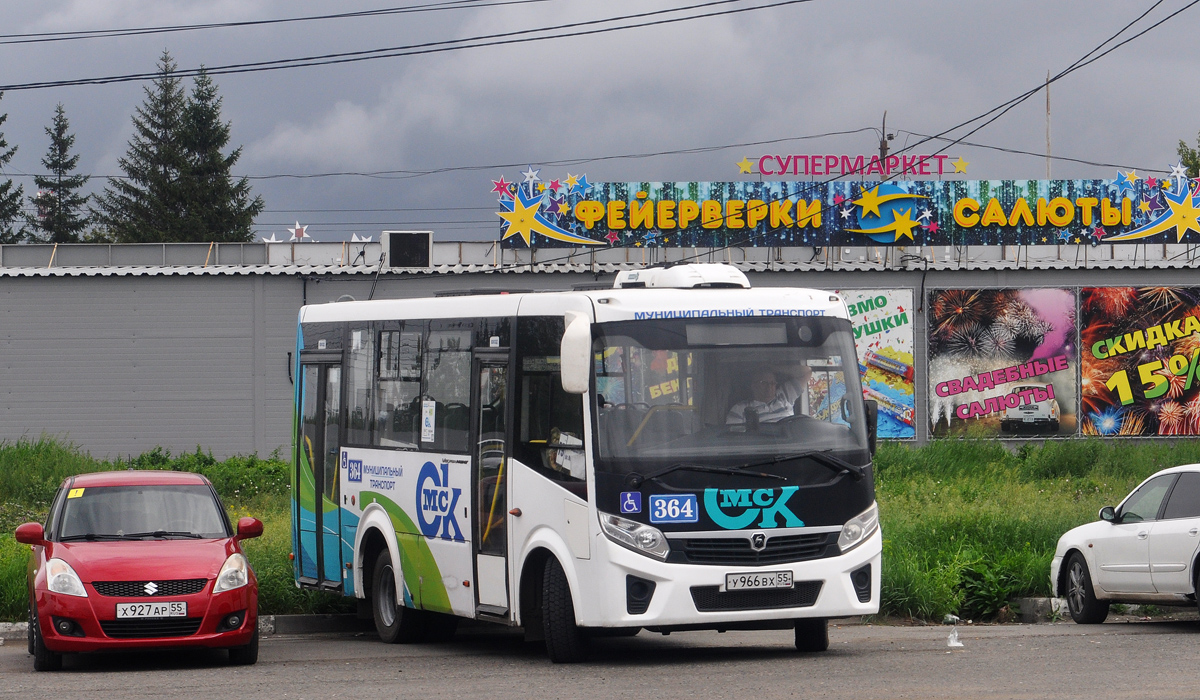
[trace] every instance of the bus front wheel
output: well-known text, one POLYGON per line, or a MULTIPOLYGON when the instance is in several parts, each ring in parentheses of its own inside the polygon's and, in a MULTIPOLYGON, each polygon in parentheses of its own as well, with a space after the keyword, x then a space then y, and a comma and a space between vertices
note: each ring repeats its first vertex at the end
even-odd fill
POLYGON ((385 548, 379 555, 375 564, 371 590, 373 619, 380 639, 386 643, 415 643, 423 640, 426 634, 427 621, 423 612, 397 603, 396 575, 390 552, 385 548))
POLYGON ((557 559, 552 557, 547 560, 543 574, 542 617, 546 650, 551 661, 555 663, 575 663, 587 659, 589 640, 575 622, 575 613, 568 582, 564 571, 557 559))

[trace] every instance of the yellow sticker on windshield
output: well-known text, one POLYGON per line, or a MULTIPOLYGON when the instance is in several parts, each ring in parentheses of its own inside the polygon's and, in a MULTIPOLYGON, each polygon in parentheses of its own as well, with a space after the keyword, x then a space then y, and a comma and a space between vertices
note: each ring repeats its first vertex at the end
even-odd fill
POLYGON ((84 492, 85 488, 75 488, 70 490, 69 489, 68 498, 77 498, 82 496, 84 492))

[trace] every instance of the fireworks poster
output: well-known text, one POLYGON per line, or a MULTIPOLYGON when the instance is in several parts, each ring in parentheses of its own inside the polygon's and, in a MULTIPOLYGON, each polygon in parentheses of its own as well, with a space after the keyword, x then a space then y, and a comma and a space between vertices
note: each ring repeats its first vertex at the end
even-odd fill
POLYGON ((1081 289, 1081 430, 1084 435, 1111 436, 1157 436, 1200 435, 1200 378, 1196 374, 1200 355, 1200 287, 1103 287, 1081 289))
POLYGON ((865 398, 873 399, 879 404, 878 433, 879 438, 915 439, 915 402, 913 360, 913 293, 911 289, 874 289, 870 290, 836 290, 847 302, 854 331, 861 381, 865 398))
POLYGON ((929 298, 929 373, 931 430, 934 437, 960 436, 999 437, 1073 435, 1076 431, 1076 297, 1073 289, 1031 288, 1027 289, 955 289, 931 291, 929 298))

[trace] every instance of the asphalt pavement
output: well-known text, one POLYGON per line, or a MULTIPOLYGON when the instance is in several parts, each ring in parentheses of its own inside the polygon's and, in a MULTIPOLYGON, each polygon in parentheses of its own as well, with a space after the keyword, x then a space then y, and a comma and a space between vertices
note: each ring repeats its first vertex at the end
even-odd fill
POLYGON ((747 700, 782 698, 1139 698, 1195 698, 1200 696, 1200 623, 1194 615, 1182 620, 1125 620, 1092 627, 1065 624, 957 626, 961 647, 947 646, 951 627, 849 624, 831 626, 831 649, 821 654, 797 654, 790 632, 692 632, 597 640, 594 661, 577 665, 551 665, 541 647, 503 629, 467 630, 450 643, 425 645, 383 645, 371 634, 264 636, 257 666, 229 667, 222 652, 136 653, 68 657, 60 673, 35 673, 23 643, 8 641, 0 648, 0 696, 31 698, 313 698, 553 698, 713 698, 747 700))

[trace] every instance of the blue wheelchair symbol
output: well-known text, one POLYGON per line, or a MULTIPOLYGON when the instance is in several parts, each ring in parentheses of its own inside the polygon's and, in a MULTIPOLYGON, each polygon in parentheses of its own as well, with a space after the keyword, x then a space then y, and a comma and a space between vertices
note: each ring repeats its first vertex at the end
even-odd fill
POLYGON ((642 494, 639 492, 622 492, 620 496, 620 513, 640 513, 642 510, 642 494))

